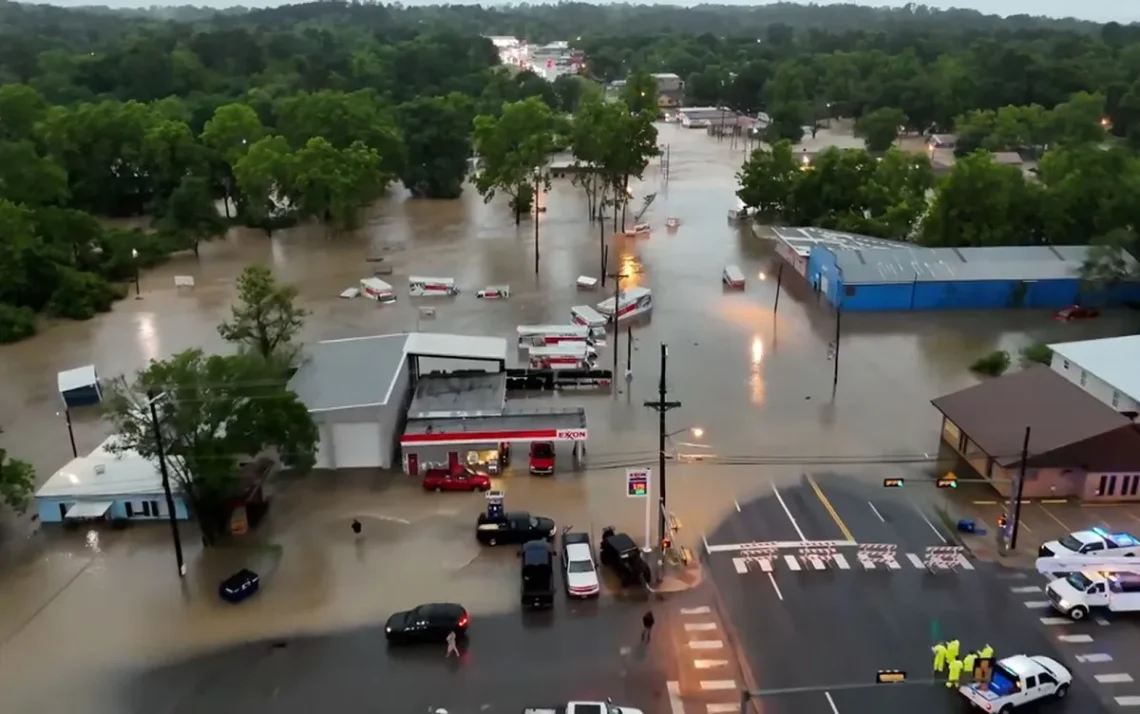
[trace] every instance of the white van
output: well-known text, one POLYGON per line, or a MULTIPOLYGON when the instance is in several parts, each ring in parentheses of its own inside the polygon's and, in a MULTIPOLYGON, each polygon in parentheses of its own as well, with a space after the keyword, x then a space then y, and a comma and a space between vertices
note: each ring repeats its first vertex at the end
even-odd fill
POLYGON ((517 326, 518 342, 520 349, 565 343, 577 343, 594 344, 590 328, 584 325, 572 324, 568 325, 547 325, 517 326))
POLYGON ((588 327, 594 336, 600 336, 605 334, 605 328, 610 323, 608 319, 593 308, 588 306, 575 306, 571 308, 571 319, 576 324, 588 327))
MULTIPOLYGON (((652 294, 650 289, 642 286, 634 286, 621 292, 620 299, 617 309, 617 317, 618 321, 624 320, 648 312, 652 309, 652 294)), ((602 315, 607 317, 614 314, 614 298, 610 298, 597 304, 596 309, 602 315)))
POLYGON ((442 278, 415 276, 409 276, 409 292, 411 296, 452 296, 457 295, 459 291, 455 286, 454 278, 442 278))
POLYGON ((360 281, 360 292, 366 297, 383 303, 396 301, 396 296, 393 287, 389 284, 377 278, 365 278, 360 281))
POLYGON ((597 353, 594 348, 584 343, 562 343, 562 344, 533 347, 529 349, 529 367, 536 369, 590 369, 597 358, 597 353))
POLYGON ((737 265, 726 265, 722 274, 722 282, 730 288, 737 289, 745 289, 745 278, 743 273, 737 265))

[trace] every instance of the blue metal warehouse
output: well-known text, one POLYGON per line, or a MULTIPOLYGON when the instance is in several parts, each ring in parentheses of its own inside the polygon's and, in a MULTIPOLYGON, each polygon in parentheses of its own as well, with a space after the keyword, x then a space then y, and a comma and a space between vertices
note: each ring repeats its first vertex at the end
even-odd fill
POLYGON ((907 244, 817 229, 778 229, 776 241, 785 243, 780 254, 797 260, 806 279, 833 304, 845 310, 868 311, 942 309, 1061 308, 1076 304, 1108 306, 1140 300, 1140 284, 1127 282, 1090 296, 1082 287, 1078 272, 1089 251, 1086 246, 1039 246, 975 248, 920 248, 907 244))

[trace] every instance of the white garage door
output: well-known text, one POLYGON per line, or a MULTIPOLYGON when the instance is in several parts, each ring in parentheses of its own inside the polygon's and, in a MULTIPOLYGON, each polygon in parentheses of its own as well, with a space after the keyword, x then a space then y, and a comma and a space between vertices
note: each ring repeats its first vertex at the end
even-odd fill
POLYGON ((365 423, 341 423, 331 425, 336 468, 350 468, 379 467, 382 462, 379 424, 375 422, 365 423))
POLYGON ((331 429, 327 424, 318 424, 318 432, 319 436, 316 454, 315 467, 321 469, 329 469, 334 467, 333 458, 333 449, 331 429))

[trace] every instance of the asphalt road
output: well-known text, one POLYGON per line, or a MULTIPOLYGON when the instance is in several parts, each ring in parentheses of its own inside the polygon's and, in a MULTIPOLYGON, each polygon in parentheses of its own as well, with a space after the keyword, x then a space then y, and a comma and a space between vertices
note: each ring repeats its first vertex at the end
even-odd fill
POLYGON ((612 699, 616 704, 636 707, 650 713, 667 710, 666 674, 673 660, 668 637, 644 647, 638 643, 645 601, 604 598, 596 602, 571 605, 560 598, 552 614, 517 613, 473 619, 463 659, 445 659, 445 646, 387 649, 381 626, 273 642, 257 642, 222 651, 214 651, 127 675, 120 684, 121 712, 143 714, 218 714, 344 712, 421 714, 431 707, 445 707, 450 714, 515 714, 524 707, 563 704, 568 700, 612 699))
MULTIPOLYGON (((930 679, 932 642, 958 637, 964 651, 990 643, 999 657, 1018 653, 1048 655, 1065 662, 1054 633, 1010 589, 1026 575, 1010 573, 985 563, 935 572, 913 566, 906 553, 923 554, 927 546, 942 546, 945 535, 935 515, 913 504, 900 492, 867 488, 851 481, 823 477, 744 505, 716 532, 708 535, 709 544, 802 540, 844 540, 850 537, 861 543, 897 543, 899 568, 880 567, 867 572, 855 561, 850 569, 794 570, 778 557, 769 573, 752 566, 742 574, 732 560, 738 553, 713 551, 706 558, 735 641, 739 644, 755 684, 762 690, 811 689, 807 692, 763 696, 759 709, 766 714, 878 714, 885 711, 961 712, 964 704, 942 685, 873 685, 877 669, 904 669, 912 681, 930 679)), ((1079 676, 1068 699, 1049 711, 1090 713, 1101 711, 1101 701, 1079 676)))

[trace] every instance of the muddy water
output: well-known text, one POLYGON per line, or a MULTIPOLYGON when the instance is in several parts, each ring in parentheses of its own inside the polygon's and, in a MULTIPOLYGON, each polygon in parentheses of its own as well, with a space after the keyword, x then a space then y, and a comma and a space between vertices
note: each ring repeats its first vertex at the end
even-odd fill
MULTIPOLYGON (((765 242, 727 222, 744 148, 673 126, 661 126, 661 143, 670 145, 668 181, 657 161, 635 187, 635 208, 648 193, 658 193, 645 218, 655 226, 651 238, 613 238, 607 268, 655 291, 652 321, 634 328, 633 385, 618 396, 565 397, 587 407, 594 464, 651 463, 656 447, 656 415, 640 403, 656 396, 659 342, 669 343, 669 391, 683 406, 669 415, 671 430, 702 426, 703 438, 677 434, 677 449, 730 455, 818 455, 921 454, 937 445, 938 419, 928 399, 973 382, 963 367, 983 352, 1045 340, 1078 339, 1127 331, 1129 315, 1108 316, 1086 324, 1059 325, 1040 312, 844 316, 838 388, 832 398, 834 316, 786 269, 778 313, 773 314, 778 269, 765 242), (739 264, 750 281, 744 293, 724 293, 719 276, 726 263, 739 264), (678 230, 665 230, 665 219, 678 218, 678 230)), ((513 564, 471 553, 468 524, 479 503, 384 492, 368 476, 354 483, 341 480, 293 485, 260 550, 200 559, 191 541, 192 579, 183 586, 174 578, 165 530, 138 528, 125 533, 45 535, 37 556, 0 578, 0 711, 110 711, 100 678, 105 673, 225 642, 366 622, 442 588, 462 588, 472 609, 492 609, 514 600, 513 564), (228 611, 216 605, 211 592, 221 573, 248 561, 277 580, 256 605, 228 611), (352 516, 364 519, 368 539, 361 545, 347 534, 352 516), (45 697, 45 682, 69 681, 45 697)), ((510 336, 517 324, 564 322, 572 304, 594 304, 608 295, 577 292, 576 277, 600 274, 598 226, 587 223, 585 197, 567 181, 555 181, 539 221, 541 261, 535 274, 533 223, 516 227, 503 201, 486 204, 472 190, 455 202, 408 201, 400 194, 377 206, 365 228, 353 235, 328 237, 318 228, 298 228, 273 237, 239 230, 203 248, 201 258, 181 257, 141 278, 141 296, 90 322, 57 324, 33 340, 0 349, 0 446, 36 464, 42 479, 70 457, 66 428, 58 412, 55 372, 93 362, 104 377, 130 372, 185 348, 225 349, 215 330, 234 296, 234 280, 245 264, 263 261, 297 289, 310 312, 305 341, 418 329, 510 336), (371 272, 379 255, 401 297, 394 306, 337 297, 371 272), (409 274, 452 277, 466 292, 456 299, 412 300, 405 293, 409 274), (513 289, 511 300, 486 303, 473 296, 481 286, 506 283, 513 289), (175 275, 192 275, 197 287, 180 294, 174 287, 175 275), (421 319, 417 305, 435 305, 434 319, 421 319)), ((641 504, 618 497, 620 472, 607 471, 549 481, 518 479, 509 486, 513 503, 586 528, 615 522, 641 538, 641 504)), ((673 471, 671 500, 694 533, 712 525, 719 514, 777 479, 797 479, 802 467, 684 467, 673 471)), ((83 454, 101 441, 103 430, 94 414, 75 414, 77 447, 83 454)), ((822 133, 806 149, 854 142, 822 133)), ((618 351, 625 370, 625 335, 618 351)))

